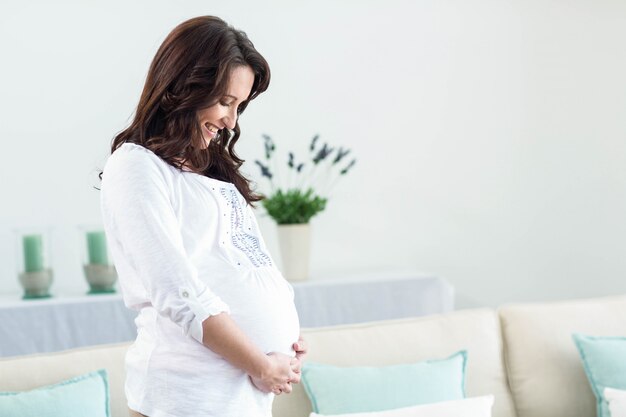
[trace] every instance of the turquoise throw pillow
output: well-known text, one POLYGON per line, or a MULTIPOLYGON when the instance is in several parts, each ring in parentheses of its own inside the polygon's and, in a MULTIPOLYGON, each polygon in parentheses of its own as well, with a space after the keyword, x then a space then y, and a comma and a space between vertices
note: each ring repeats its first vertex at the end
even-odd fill
POLYGON ((109 395, 108 382, 106 370, 103 369, 86 374, 52 385, 41 387, 30 391, 16 392, 0 392, 0 416, 7 417, 110 417, 109 395))
POLYGON ((324 414, 338 414, 387 410, 434 402, 463 399, 465 395, 464 391, 467 356, 466 351, 461 351, 445 359, 424 361, 416 363, 379 367, 340 367, 306 362, 302 370, 302 381, 306 392, 310 399, 315 413, 324 414))
POLYGON ((574 334, 573 338, 582 359, 585 371, 597 400, 597 413, 598 417, 610 417, 607 400, 604 397, 604 389, 607 387, 618 389, 626 389, 626 337, 597 337, 574 334))

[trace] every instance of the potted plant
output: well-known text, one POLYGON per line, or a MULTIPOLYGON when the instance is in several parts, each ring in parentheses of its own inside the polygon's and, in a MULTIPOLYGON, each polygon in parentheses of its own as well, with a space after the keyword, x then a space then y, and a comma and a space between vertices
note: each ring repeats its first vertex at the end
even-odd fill
POLYGON ((275 143, 269 135, 263 135, 265 161, 256 160, 255 164, 259 167, 261 175, 269 181, 270 191, 261 202, 269 216, 275 220, 278 226, 279 243, 283 264, 283 272, 286 278, 294 281, 308 278, 310 250, 310 219, 324 210, 331 192, 340 178, 346 175, 356 165, 356 158, 346 163, 347 157, 351 151, 343 148, 332 148, 326 143, 319 145, 319 134, 313 137, 309 146, 308 160, 299 163, 293 151, 288 153, 286 164, 287 174, 283 181, 278 180, 279 170, 274 156, 276 148, 275 143))

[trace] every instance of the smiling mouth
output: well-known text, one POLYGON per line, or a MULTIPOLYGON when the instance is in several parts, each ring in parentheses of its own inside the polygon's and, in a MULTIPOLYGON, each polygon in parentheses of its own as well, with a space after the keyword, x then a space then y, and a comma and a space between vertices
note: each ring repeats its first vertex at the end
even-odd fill
POLYGON ((216 126, 212 125, 209 123, 205 123, 205 125, 204 125, 210 133, 217 134, 219 130, 216 126))

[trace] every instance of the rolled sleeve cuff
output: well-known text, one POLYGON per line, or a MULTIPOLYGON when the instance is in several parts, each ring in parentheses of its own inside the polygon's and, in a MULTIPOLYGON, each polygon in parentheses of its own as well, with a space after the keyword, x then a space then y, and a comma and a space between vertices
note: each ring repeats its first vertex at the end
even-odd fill
POLYGON ((230 314, 229 306, 216 295, 207 289, 199 295, 195 294, 190 288, 183 288, 179 289, 179 294, 183 300, 187 303, 194 316, 189 325, 185 327, 185 334, 189 335, 199 342, 203 344, 203 321, 210 317, 224 312, 230 314))

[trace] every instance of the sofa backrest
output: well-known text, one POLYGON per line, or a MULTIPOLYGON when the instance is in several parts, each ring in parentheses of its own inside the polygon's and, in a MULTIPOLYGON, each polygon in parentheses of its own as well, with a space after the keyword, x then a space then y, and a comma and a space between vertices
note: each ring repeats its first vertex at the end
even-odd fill
MULTIPOLYGON (((504 370, 499 322, 495 311, 487 309, 476 309, 416 318, 302 330, 310 348, 309 361, 340 366, 380 366, 414 362, 435 358, 443 358, 463 349, 468 350, 468 359, 466 379, 466 392, 468 396, 495 394, 493 417, 515 417, 514 409, 504 370)), ((291 394, 276 396, 273 417, 308 417, 312 407, 301 385, 297 384, 291 394)))
POLYGON ((4 358, 0 359, 0 391, 20 391, 33 389, 42 386, 52 384, 98 369, 107 369, 109 381, 112 417, 128 417, 128 410, 124 390, 124 358, 130 343, 109 345, 100 345, 96 347, 76 349, 57 353, 53 353, 4 358))
POLYGON ((577 333, 600 336, 626 336, 626 296, 612 297, 559 302, 510 305, 500 308, 499 313, 502 327, 507 373, 517 412, 518 417, 591 417, 596 415, 595 400, 571 335, 577 333))
MULTIPOLYGON (((574 332, 591 335, 626 336, 626 296, 540 304, 511 305, 500 308, 498 313, 488 309, 466 310, 427 317, 302 330, 310 348, 309 360, 342 366, 370 365, 375 366, 414 362, 432 358, 442 358, 462 349, 468 350, 467 396, 494 394, 496 399, 493 412, 493 417, 589 417, 595 415, 595 401, 571 336, 574 332), (504 368, 505 360, 508 382, 504 368), (502 351, 504 341, 504 359, 502 351)), ((129 343, 80 349, 57 353, 0 359, 0 391, 20 391, 58 382, 96 369, 105 368, 109 374, 111 394, 112 417, 124 417, 128 415, 124 391, 124 356, 129 343)), ((274 417, 308 417, 311 407, 301 385, 295 385, 293 394, 278 396, 274 404, 274 417)))
MULTIPOLYGON (((442 358, 462 349, 468 350, 466 390, 469 397, 493 393, 496 398, 493 417, 515 417, 513 406, 504 371, 499 323, 493 310, 482 309, 462 311, 418 318, 303 330, 303 334, 311 348, 308 360, 344 366, 365 365, 380 366, 392 364, 409 363, 434 358, 442 358)), ((105 368, 109 374, 111 395, 112 417, 128 417, 128 412, 124 392, 124 357, 129 343, 71 350, 65 352, 0 359, 0 391, 20 391, 58 382, 96 369, 105 368)), ((294 386, 294 393, 276 397, 273 417, 308 417, 312 408, 300 384, 294 386)))

